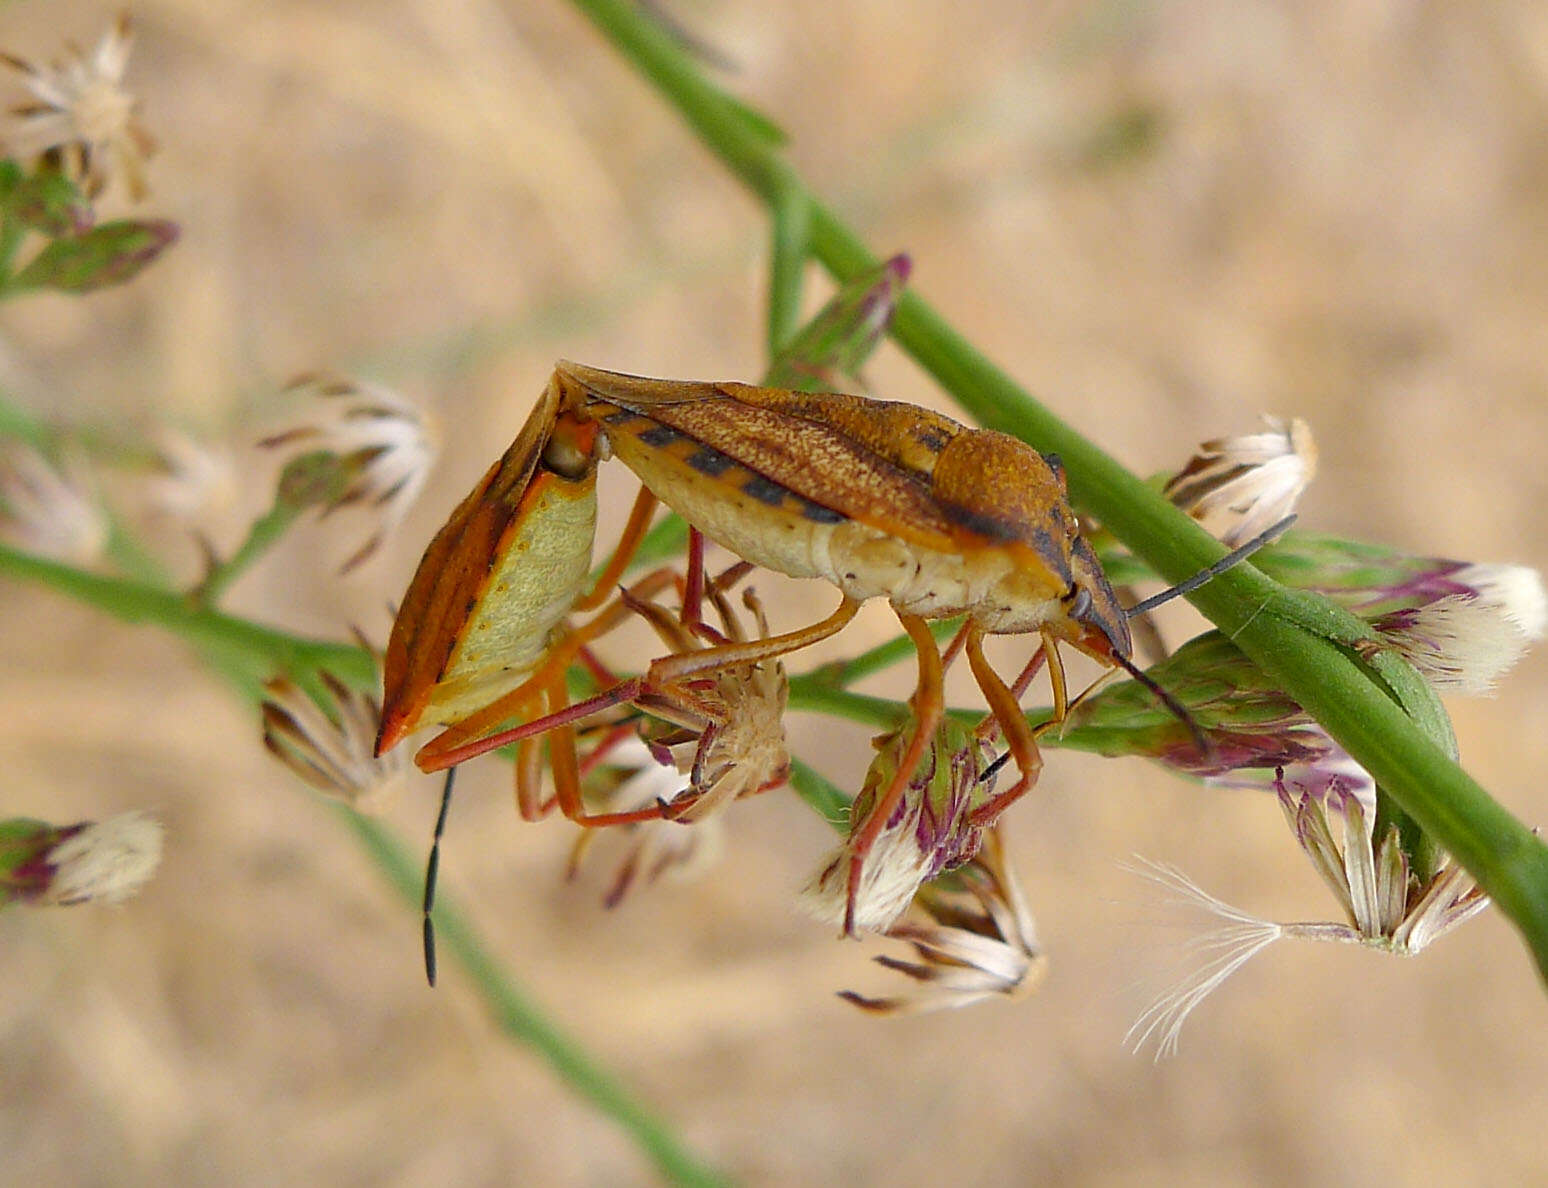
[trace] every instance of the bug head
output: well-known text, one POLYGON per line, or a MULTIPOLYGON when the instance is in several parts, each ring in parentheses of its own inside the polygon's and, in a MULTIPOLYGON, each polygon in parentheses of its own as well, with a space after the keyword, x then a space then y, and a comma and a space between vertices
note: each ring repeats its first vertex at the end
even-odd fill
POLYGON ((1076 536, 1071 543, 1071 587, 1063 599, 1065 616, 1073 632, 1067 637, 1071 644, 1083 652, 1107 664, 1119 666, 1132 655, 1132 644, 1126 615, 1103 571, 1095 553, 1083 538, 1076 536))

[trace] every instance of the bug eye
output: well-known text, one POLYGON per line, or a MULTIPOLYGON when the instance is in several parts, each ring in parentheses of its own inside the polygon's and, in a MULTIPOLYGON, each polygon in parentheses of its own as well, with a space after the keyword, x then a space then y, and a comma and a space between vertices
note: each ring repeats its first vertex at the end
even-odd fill
POLYGON ((1089 591, 1083 588, 1075 592, 1069 610, 1070 617, 1081 622, 1089 616, 1092 606, 1092 597, 1089 591))

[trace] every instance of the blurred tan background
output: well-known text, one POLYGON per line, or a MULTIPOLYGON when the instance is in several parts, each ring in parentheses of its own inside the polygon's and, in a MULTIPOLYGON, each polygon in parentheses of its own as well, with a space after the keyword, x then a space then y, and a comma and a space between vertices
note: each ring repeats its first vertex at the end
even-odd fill
MULTIPOLYGON (((675 0, 673 11, 741 68, 727 83, 784 125, 798 166, 880 252, 912 252, 917 289, 1032 390, 1142 473, 1178 465, 1198 439, 1253 428, 1260 411, 1307 416, 1321 442, 1323 469, 1303 508, 1306 525, 1466 559, 1547 563, 1548 9, 1539 3, 824 0, 675 0)), ((524 985, 710 1159, 751 1183, 1130 1185, 1166 1178, 1223 1184, 1526 1183, 1548 1172, 1548 1001, 1514 933, 1492 912, 1415 961, 1287 942, 1264 953, 1194 1015, 1175 1060, 1130 1055, 1119 1041, 1189 934, 1160 922, 1155 892, 1117 867, 1135 852, 1174 863, 1228 901, 1274 919, 1325 919, 1333 906, 1267 798, 1207 792, 1131 763, 1058 755, 1007 825, 1053 968, 1032 1000, 893 1022, 861 1018, 832 991, 888 988, 887 975, 794 910, 794 895, 831 839, 787 792, 736 807, 719 868, 602 911, 605 862, 562 882, 570 826, 518 822, 500 762, 470 766, 448 838, 443 877, 524 985)), ((430 532, 520 425, 556 357, 661 375, 752 378, 761 370, 762 213, 563 0, 341 3, 142 2, 129 80, 160 143, 147 210, 181 223, 183 242, 139 284, 76 303, 42 298, 0 310, 0 379, 15 399, 52 417, 149 429, 163 422, 240 442, 292 373, 323 365, 386 382, 436 410, 445 453, 425 495, 386 553, 346 580, 318 560, 344 538, 310 524, 232 593, 232 610, 321 635, 358 623, 378 638, 430 532)), ((452 963, 432 994, 419 971, 418 925, 317 800, 262 753, 254 718, 173 639, 116 625, 41 590, 0 586, 0 757, 7 812, 69 822, 145 806, 167 822, 167 855, 156 881, 127 906, 0 916, 0 1179, 48 1184, 645 1184, 653 1177, 638 1153, 526 1052, 499 1040, 452 963)), ((1496 699, 1453 704, 1465 764, 1526 821, 1546 819, 1548 660, 1538 653, 1507 678, 1496 699)), ((0 9, 0 48, 36 59, 97 38, 114 8, 35 0, 0 9)), ((793 719, 794 746, 849 782, 864 768, 864 730, 793 719)), ((879 393, 946 408, 928 381, 890 347, 869 368, 879 393)), ((420 778, 387 814, 419 850, 431 829, 434 783, 420 778)), ((832 598, 802 587, 779 604, 790 626, 832 598)), ((885 615, 868 615, 840 652, 888 630, 885 615)), ((266 473, 248 450, 241 474, 256 502, 266 473)), ((621 517, 629 484, 611 475, 606 500, 621 517)))

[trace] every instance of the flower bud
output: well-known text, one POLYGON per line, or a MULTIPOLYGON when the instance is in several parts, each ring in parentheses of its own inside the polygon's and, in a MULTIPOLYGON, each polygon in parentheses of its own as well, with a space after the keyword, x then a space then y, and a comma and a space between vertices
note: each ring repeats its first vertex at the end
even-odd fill
POLYGON ((133 895, 149 880, 161 858, 163 826, 143 813, 128 813, 99 822, 57 827, 39 821, 16 819, 0 822, 0 906, 14 902, 39 906, 76 904, 89 901, 117 903, 133 895))
POLYGON ((807 325, 800 329, 774 359, 763 381, 778 387, 839 389, 843 386, 841 376, 855 376, 883 338, 911 270, 909 256, 899 254, 879 267, 847 282, 807 325))
MULTIPOLYGON (((905 789, 902 800, 866 854, 858 857, 863 862, 854 912, 856 928, 883 932, 901 915, 923 883, 970 860, 979 850, 985 828, 972 822, 973 811, 990 798, 994 781, 979 781, 990 749, 966 727, 948 717, 940 726, 905 789)), ((891 781, 911 741, 913 728, 910 724, 875 741, 878 752, 867 773, 863 788, 852 804, 849 837, 804 891, 804 905, 818 919, 838 923, 845 920, 855 837, 891 781)))

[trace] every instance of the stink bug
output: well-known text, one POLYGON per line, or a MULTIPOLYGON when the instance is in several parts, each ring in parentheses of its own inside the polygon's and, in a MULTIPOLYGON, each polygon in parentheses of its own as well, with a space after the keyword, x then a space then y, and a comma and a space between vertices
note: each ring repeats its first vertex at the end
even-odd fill
MULTIPOLYGON (((920 407, 839 394, 814 394, 740 384, 654 380, 561 361, 522 436, 432 543, 403 607, 424 625, 393 630, 380 746, 389 746, 420 721, 454 724, 415 758, 424 770, 436 770, 500 745, 550 732, 557 796, 567 815, 585 824, 610 823, 616 816, 587 816, 574 786, 573 722, 610 704, 688 697, 693 680, 788 654, 840 631, 869 597, 886 597, 920 654, 913 734, 890 782, 854 835, 845 931, 854 929, 854 900, 865 855, 893 813, 943 713, 942 659, 926 620, 964 615, 959 642, 1020 773, 1016 782, 975 809, 974 824, 986 825, 1034 783, 1042 765, 1035 734, 1011 690, 983 656, 988 634, 1037 634, 1052 686, 1055 724, 1064 718, 1069 701, 1057 644, 1067 643, 1105 665, 1135 673, 1127 621, 1093 551, 1080 535, 1059 463, 1007 434, 971 428, 920 407), (583 566, 569 566, 564 584, 528 565, 510 536, 573 557, 590 534, 558 512, 560 494, 592 499, 595 465, 609 451, 639 476, 644 489, 609 573, 621 573, 657 498, 681 514, 693 528, 748 562, 795 577, 826 579, 842 593, 838 609, 817 624, 772 637, 675 651, 589 702, 562 708, 562 666, 534 658, 575 599, 583 566), (523 649, 513 664, 491 656, 477 643, 480 622, 503 623, 523 649), (511 730, 489 733, 495 722, 532 709, 542 688, 551 713, 511 730), (462 557, 464 571, 441 572, 448 556, 462 557), (428 656, 415 656, 422 633, 435 644, 428 656), (473 712, 475 683, 491 705, 473 712), (553 601, 531 597, 535 586, 553 601)), ((693 580, 684 598, 684 621, 697 619, 693 580)), ((631 818, 673 814, 667 804, 631 818)))

